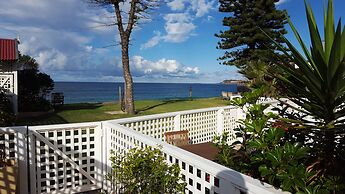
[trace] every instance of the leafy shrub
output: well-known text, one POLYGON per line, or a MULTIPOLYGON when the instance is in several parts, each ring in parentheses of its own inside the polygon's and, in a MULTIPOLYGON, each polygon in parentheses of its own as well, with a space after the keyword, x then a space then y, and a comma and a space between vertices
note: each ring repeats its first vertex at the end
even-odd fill
POLYGON ((279 117, 271 112, 266 113, 267 104, 261 104, 257 103, 260 96, 264 93, 267 88, 263 87, 254 90, 250 93, 244 94, 242 98, 233 100, 233 104, 237 105, 246 110, 246 118, 240 121, 240 127, 236 129, 237 138, 242 140, 229 145, 226 142, 228 134, 223 135, 215 138, 214 142, 220 150, 218 157, 218 162, 222 164, 258 179, 269 183, 275 186, 294 193, 299 192, 301 193, 306 192, 308 188, 318 192, 322 190, 321 186, 318 186, 313 180, 317 173, 305 165, 308 158, 308 154, 309 148, 302 144, 289 142, 287 133, 289 129, 280 122, 276 122, 279 117))
POLYGON ((106 177, 113 182, 120 186, 120 193, 136 193, 140 194, 153 193, 184 193, 186 184, 180 179, 180 170, 178 164, 168 165, 161 150, 157 148, 147 147, 143 149, 137 148, 129 150, 128 153, 123 156, 119 156, 113 155, 110 159, 112 162, 112 168, 113 172, 106 177))

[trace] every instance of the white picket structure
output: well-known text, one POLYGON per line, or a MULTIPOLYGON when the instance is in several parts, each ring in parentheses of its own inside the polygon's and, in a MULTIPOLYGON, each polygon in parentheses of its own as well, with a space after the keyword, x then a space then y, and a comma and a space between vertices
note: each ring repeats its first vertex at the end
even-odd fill
MULTIPOLYGON (((233 128, 238 125, 237 120, 244 117, 243 110, 229 106, 177 112, 129 118, 98 122, 26 127, 0 128, 0 132, 7 133, 0 137, 0 146, 5 146, 10 156, 19 160, 19 181, 20 193, 28 193, 29 189, 33 193, 74 193, 99 189, 107 191, 116 191, 117 188, 106 180, 105 175, 111 171, 111 164, 109 160, 112 150, 117 154, 125 153, 133 147, 156 146, 161 146, 168 163, 177 163, 181 169, 181 175, 187 184, 186 193, 235 194, 247 193, 252 194, 271 193, 277 194, 282 192, 267 184, 262 183, 252 178, 169 144, 165 143, 164 133, 172 131, 189 130, 190 142, 194 144, 206 142, 210 142, 215 135, 226 131, 233 135, 233 128)), ((230 136, 229 142, 233 141, 234 136, 230 136)))
POLYGON ((4 71, 0 69, 0 90, 3 90, 9 97, 12 103, 14 113, 17 114, 18 110, 18 75, 17 71, 4 71))

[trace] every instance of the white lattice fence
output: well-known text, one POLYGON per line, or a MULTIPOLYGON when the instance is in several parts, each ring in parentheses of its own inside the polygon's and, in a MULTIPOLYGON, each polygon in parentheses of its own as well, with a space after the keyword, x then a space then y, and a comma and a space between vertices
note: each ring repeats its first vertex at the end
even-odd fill
MULTIPOLYGON (((232 134, 232 129, 237 126, 237 118, 239 110, 234 107, 231 106, 227 107, 222 107, 202 109, 169 113, 146 116, 138 117, 115 120, 113 121, 122 125, 130 128, 143 134, 165 141, 165 136, 163 135, 167 132, 184 130, 188 130, 188 134, 191 144, 195 144, 209 142, 213 139, 216 134, 220 135, 225 131, 226 131, 232 134)), ((228 141, 233 140, 232 135, 230 140, 228 141)))
POLYGON ((226 108, 225 110, 224 108, 223 116, 224 120, 223 121, 223 132, 227 132, 229 135, 228 140, 227 140, 229 144, 236 140, 236 137, 234 129, 238 127, 239 127, 239 125, 238 121, 245 118, 245 114, 242 110, 234 108, 226 108))
POLYGON ((133 120, 129 120, 128 122, 124 122, 123 125, 137 131, 142 133, 143 134, 153 137, 156 139, 161 139, 159 140, 165 141, 165 135, 164 137, 165 132, 170 132, 174 130, 174 116, 168 116, 166 117, 157 117, 159 118, 153 117, 143 117, 142 119, 138 120, 137 119, 133 120))
POLYGON ((31 168, 31 172, 36 175, 36 179, 31 181, 36 183, 31 185, 33 190, 37 193, 52 193, 56 192, 71 193, 93 190, 99 188, 104 178, 104 174, 101 171, 102 163, 101 155, 100 157, 102 147, 100 139, 102 132, 100 127, 100 123, 91 123, 93 124, 73 125, 65 125, 32 127, 30 132, 34 141, 31 146, 32 146, 31 152, 34 157, 35 164, 31 168))
MULTIPOLYGON (((240 194, 245 193, 252 194, 256 193, 257 194, 265 193, 270 194, 277 194, 282 192, 275 190, 272 186, 261 183, 257 180, 239 173, 223 166, 171 145, 143 134, 139 132, 115 123, 116 122, 105 122, 103 125, 104 129, 109 133, 107 136, 108 147, 107 152, 110 156, 111 150, 116 154, 125 154, 130 148, 139 147, 151 146, 153 147, 162 146, 162 150, 166 159, 169 164, 175 163, 180 166, 182 179, 187 183, 187 188, 186 193, 191 194, 225 194, 229 193, 234 194, 240 194)), ((114 183, 113 185, 113 190, 117 189, 114 183)), ((111 165, 109 159, 107 166, 111 165)), ((110 167, 107 171, 110 172, 110 167)))
POLYGON ((187 193, 209 193, 213 194, 230 193, 238 194, 243 193, 273 193, 281 193, 269 186, 249 177, 164 142, 164 132, 188 130, 192 143, 201 143, 211 141, 215 134, 219 134, 225 131, 232 133, 232 129, 237 125, 236 121, 244 114, 233 107, 219 107, 214 108, 186 111, 139 117, 92 123, 83 123, 59 125, 35 126, 37 127, 0 128, 0 146, 5 148, 6 155, 10 158, 16 158, 19 162, 20 178, 19 176, 20 193, 28 193, 28 189, 33 193, 77 193, 102 188, 106 190, 113 188, 114 184, 105 181, 105 176, 111 169, 110 159, 112 149, 117 154, 123 154, 133 147, 155 146, 160 145, 168 163, 177 163, 181 169, 181 175, 187 184, 187 193))
MULTIPOLYGON (((20 172, 20 176, 17 177, 18 183, 17 181, 18 188, 21 192, 19 193, 23 193, 27 192, 28 184, 28 175, 27 170, 29 163, 27 159, 29 155, 27 151, 28 150, 27 143, 27 132, 28 132, 26 127, 8 127, 4 128, 0 128, 0 147, 4 152, 6 159, 15 159, 18 165, 18 171, 20 172)), ((12 180, 14 176, 13 172, 6 172, 3 174, 12 180)), ((4 176, 0 178, 5 178, 4 176)))
POLYGON ((182 114, 180 124, 181 122, 181 130, 188 130, 188 134, 190 139, 190 143, 193 144, 208 142, 212 141, 212 139, 216 133, 217 129, 217 110, 209 110, 211 111, 206 111, 194 113, 186 114, 182 114))

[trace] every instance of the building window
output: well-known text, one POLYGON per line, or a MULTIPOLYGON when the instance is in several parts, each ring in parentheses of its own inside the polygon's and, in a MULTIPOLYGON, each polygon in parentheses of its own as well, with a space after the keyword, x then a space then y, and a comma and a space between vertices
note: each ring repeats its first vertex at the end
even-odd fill
POLYGON ((210 174, 206 173, 205 174, 205 180, 206 182, 210 182, 210 174))
POLYGON ((192 175, 193 173, 193 166, 189 165, 189 171, 192 175))
POLYGON ((199 169, 197 169, 197 177, 201 178, 201 170, 199 169))
POLYGON ((183 181, 187 180, 185 179, 185 175, 183 173, 181 176, 183 181))
POLYGON ((219 187, 219 179, 215 177, 214 178, 214 185, 217 187, 219 187))
POLYGON ((193 181, 190 177, 189 180, 189 185, 193 186, 193 181))
POLYGON ((197 183, 197 189, 201 191, 201 184, 199 183, 197 183))
POLYGON ((205 194, 210 194, 210 189, 205 187, 205 194))

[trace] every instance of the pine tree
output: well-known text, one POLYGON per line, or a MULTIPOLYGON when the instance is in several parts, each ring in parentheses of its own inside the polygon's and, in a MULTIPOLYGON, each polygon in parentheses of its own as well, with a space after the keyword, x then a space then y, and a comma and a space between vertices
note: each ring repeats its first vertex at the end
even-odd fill
MULTIPOLYGON (((228 65, 233 65, 240 69, 238 71, 248 78, 253 80, 253 71, 263 63, 269 65, 272 54, 272 49, 276 51, 276 47, 267 35, 279 43, 283 42, 279 35, 287 33, 284 27, 287 16, 285 11, 276 9, 275 3, 280 0, 219 0, 220 4, 219 11, 222 12, 229 13, 230 16, 224 17, 223 22, 223 26, 230 28, 215 35, 220 39, 217 48, 219 49, 226 50, 224 56, 219 58, 221 64, 228 65)), ((264 72, 258 71, 259 74, 264 72)))

